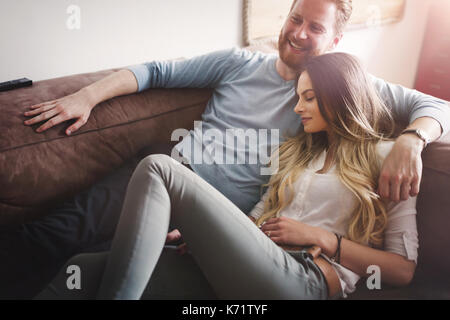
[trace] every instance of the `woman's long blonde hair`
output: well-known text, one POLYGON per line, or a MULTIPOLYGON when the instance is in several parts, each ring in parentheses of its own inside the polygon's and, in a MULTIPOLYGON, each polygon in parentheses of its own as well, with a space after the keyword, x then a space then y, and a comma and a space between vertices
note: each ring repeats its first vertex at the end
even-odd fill
MULTIPOLYGON (((385 205, 376 193, 377 183, 380 171, 380 160, 376 148, 377 143, 392 136, 394 128, 394 123, 390 112, 377 94, 367 75, 356 58, 344 53, 331 53, 311 58, 304 67, 311 80, 321 114, 329 126, 334 138, 334 159, 337 174, 344 185, 355 195, 358 200, 350 218, 347 234, 348 238, 359 243, 381 246, 387 217, 385 205)), ((265 202, 264 214, 255 222, 259 225, 271 217, 276 217, 294 198, 293 184, 303 170, 325 150, 329 147, 326 132, 312 133, 302 132, 281 145, 278 151, 279 171, 271 177, 268 184, 269 194, 265 202)))

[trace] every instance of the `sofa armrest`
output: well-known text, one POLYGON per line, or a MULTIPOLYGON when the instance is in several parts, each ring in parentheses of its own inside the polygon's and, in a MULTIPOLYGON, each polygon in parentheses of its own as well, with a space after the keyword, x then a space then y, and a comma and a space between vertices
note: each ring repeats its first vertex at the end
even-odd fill
POLYGON ((91 73, 76 75, 37 82, 31 87, 0 93, 0 125, 1 129, 0 142, 0 225, 17 224, 41 216, 49 205, 71 196, 90 185, 124 163, 142 148, 150 144, 161 142, 169 142, 172 131, 178 128, 191 129, 194 120, 199 119, 211 95, 211 90, 201 89, 152 89, 139 93, 114 98, 100 104, 93 109, 89 120, 81 129, 67 137, 64 132, 69 124, 63 123, 39 134, 34 131, 40 124, 30 127, 23 124, 26 117, 22 114, 28 106, 41 102, 56 99, 75 92, 117 70, 113 69, 91 73))
POLYGON ((419 239, 419 247, 418 268, 416 272, 416 279, 423 281, 434 281, 442 283, 445 280, 450 287, 450 278, 446 275, 450 269, 450 231, 450 133, 446 136, 431 144, 424 151, 422 155, 423 163, 423 171, 421 184, 417 202, 417 220, 419 239))

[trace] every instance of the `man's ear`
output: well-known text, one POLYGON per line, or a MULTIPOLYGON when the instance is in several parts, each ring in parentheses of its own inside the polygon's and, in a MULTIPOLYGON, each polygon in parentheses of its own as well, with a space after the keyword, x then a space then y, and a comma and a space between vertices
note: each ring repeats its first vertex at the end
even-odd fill
POLYGON ((336 34, 335 38, 334 38, 332 43, 330 44, 329 51, 333 51, 337 46, 341 40, 343 36, 343 33, 341 33, 337 35, 336 34))

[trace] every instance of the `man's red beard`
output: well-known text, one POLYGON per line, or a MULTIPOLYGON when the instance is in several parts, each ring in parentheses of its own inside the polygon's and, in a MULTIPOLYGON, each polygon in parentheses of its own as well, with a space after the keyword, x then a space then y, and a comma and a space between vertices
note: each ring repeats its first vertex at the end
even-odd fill
POLYGON ((289 40, 283 36, 283 32, 281 31, 278 41, 278 46, 279 56, 283 63, 293 70, 299 73, 302 72, 305 64, 310 58, 318 54, 319 53, 314 51, 308 50, 303 55, 299 54, 295 54, 288 51, 292 51, 290 47, 289 40))

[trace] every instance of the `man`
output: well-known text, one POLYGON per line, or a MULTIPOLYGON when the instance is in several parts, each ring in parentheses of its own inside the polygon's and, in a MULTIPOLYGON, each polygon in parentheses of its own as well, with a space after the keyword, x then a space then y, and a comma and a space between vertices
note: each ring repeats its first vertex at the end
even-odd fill
MULTIPOLYGON (((57 124, 70 119, 78 120, 65 131, 70 134, 77 130, 88 120, 91 110, 102 101, 121 95, 128 94, 154 87, 213 87, 215 90, 202 117, 203 129, 214 129, 224 133, 228 128, 280 129, 280 136, 301 130, 300 121, 291 115, 296 102, 295 80, 308 57, 321 54, 334 49, 341 39, 343 30, 351 14, 351 0, 296 0, 279 36, 279 57, 233 49, 218 52, 184 61, 170 62, 153 62, 119 71, 69 96, 34 106, 25 115, 34 117, 24 123, 29 125, 45 121, 36 131, 41 132, 57 124)), ((374 82, 381 95, 400 120, 410 120, 409 129, 420 129, 419 134, 409 133, 400 136, 383 166, 379 183, 380 196, 396 201, 418 194, 421 174, 421 152, 427 142, 435 140, 449 130, 449 110, 445 102, 374 78, 374 82)), ((69 203, 70 210, 65 211, 57 208, 46 217, 27 226, 7 238, 12 244, 18 236, 26 246, 14 245, 14 252, 52 251, 52 255, 41 263, 49 265, 49 261, 58 261, 82 248, 75 246, 76 241, 91 245, 98 244, 98 239, 86 240, 85 232, 86 226, 95 225, 95 229, 107 239, 112 237, 118 217, 117 209, 114 214, 100 205, 108 199, 99 199, 97 208, 92 210, 79 208, 77 203, 69 203), (109 220, 108 227, 99 227, 97 222, 109 220), (48 247, 39 246, 43 239, 47 239, 48 247), (70 220, 70 224, 57 222, 70 220), (67 240, 68 233, 72 238, 67 240)), ((176 147, 189 162, 194 171, 224 194, 245 212, 249 211, 259 198, 259 186, 269 178, 260 174, 260 165, 209 164, 214 157, 203 151, 201 156, 209 158, 201 164, 195 161, 196 146, 203 150, 206 144, 216 144, 215 140, 203 141, 202 130, 196 129, 183 139, 176 147)), ((82 199, 88 203, 96 195, 95 186, 84 194, 82 199)), ((255 151, 247 145, 246 152, 250 154, 255 151)), ((121 185, 126 186, 127 179, 125 174, 121 185)), ((117 180, 106 186, 117 187, 117 180)), ((235 147, 225 145, 226 152, 235 147)), ((120 207, 120 199, 116 201, 115 208, 120 207)))

